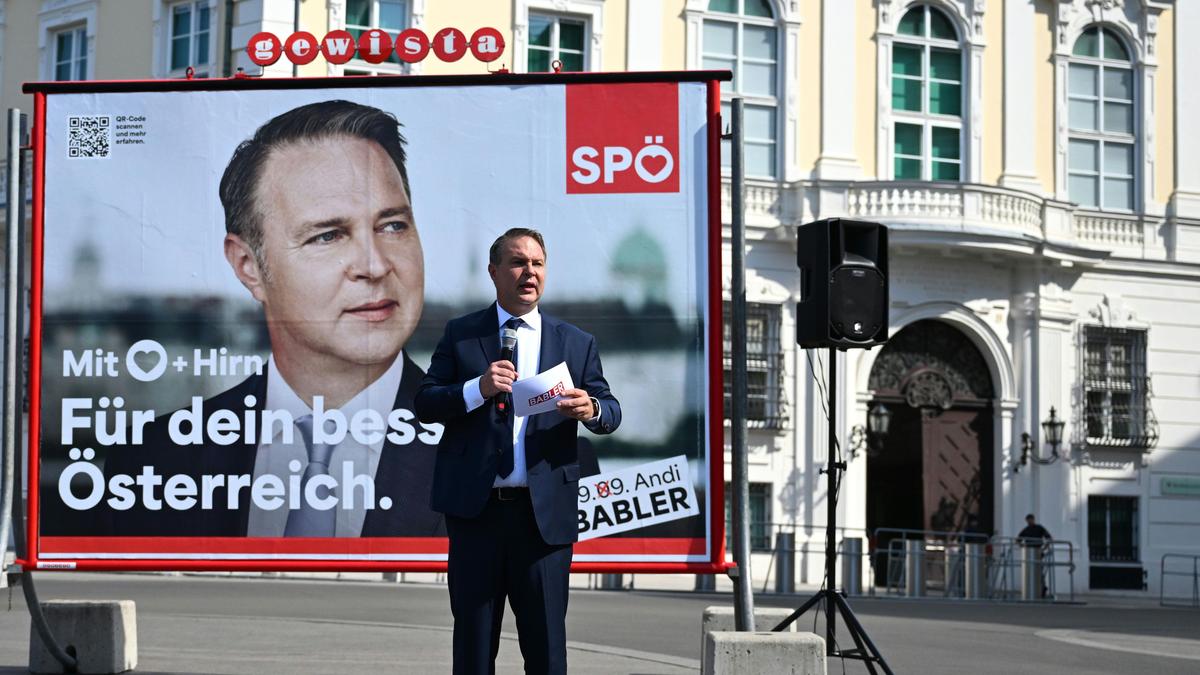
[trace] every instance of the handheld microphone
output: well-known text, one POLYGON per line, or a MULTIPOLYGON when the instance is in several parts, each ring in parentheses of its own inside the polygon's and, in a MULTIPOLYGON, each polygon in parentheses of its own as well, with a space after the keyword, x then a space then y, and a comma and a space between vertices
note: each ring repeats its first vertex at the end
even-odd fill
MULTIPOLYGON (((509 327, 503 327, 500 333, 501 339, 501 343, 500 360, 512 361, 517 343, 517 331, 509 327)), ((508 404, 511 398, 510 392, 500 392, 496 399, 496 406, 498 411, 502 413, 507 412, 508 404)))

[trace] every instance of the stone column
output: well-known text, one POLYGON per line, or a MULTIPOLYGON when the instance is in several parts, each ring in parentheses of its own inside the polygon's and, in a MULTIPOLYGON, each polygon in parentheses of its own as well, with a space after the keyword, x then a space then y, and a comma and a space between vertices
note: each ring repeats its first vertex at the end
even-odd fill
POLYGON ((1194 2, 1176 2, 1173 7, 1175 13, 1174 102, 1175 165, 1177 182, 1170 207, 1174 216, 1186 218, 1200 218, 1200 158, 1200 127, 1194 123, 1195 112, 1200 109, 1200 89, 1191 75, 1200 58, 1200 3, 1194 2))
POLYGON ((1003 46, 1004 61, 1003 154, 1003 166, 1000 182, 1004 186, 1028 191, 1041 195, 1044 190, 1036 174, 1036 106, 1031 104, 1029 97, 1031 84, 1035 81, 1034 50, 1035 9, 1033 0, 1005 0, 1003 46))
POLYGON ((821 52, 821 151, 815 168, 818 178, 836 180, 854 180, 860 178, 862 171, 854 148, 855 114, 856 52, 857 44, 855 26, 856 2, 824 2, 821 14, 822 47, 821 52))

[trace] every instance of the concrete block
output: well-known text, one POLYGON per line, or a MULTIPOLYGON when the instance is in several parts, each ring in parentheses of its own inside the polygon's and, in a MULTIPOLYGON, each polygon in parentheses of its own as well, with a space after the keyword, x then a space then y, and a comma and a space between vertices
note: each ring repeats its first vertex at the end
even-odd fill
POLYGON ((827 669, 824 640, 812 633, 800 632, 741 632, 715 631, 709 633, 706 638, 702 671, 702 675, 742 675, 748 673, 762 673, 800 675, 826 675, 827 669))
MULTIPOLYGON (((100 674, 121 673, 135 669, 137 662, 137 637, 135 603, 129 600, 91 601, 79 600, 55 600, 42 603, 43 612, 53 635, 60 645, 77 659, 77 673, 100 674)), ((38 635, 35 626, 30 627, 29 670, 34 673, 61 673, 65 672, 38 635)))
MULTIPOLYGON (((709 606, 704 611, 702 621, 701 652, 701 664, 703 669, 705 661, 705 644, 709 633, 715 631, 736 631, 734 608, 730 606, 709 606)), ((793 609, 785 608, 755 607, 755 628, 759 631, 770 631, 793 612, 793 609)), ((795 621, 784 630, 792 633, 796 632, 797 623, 795 621)))

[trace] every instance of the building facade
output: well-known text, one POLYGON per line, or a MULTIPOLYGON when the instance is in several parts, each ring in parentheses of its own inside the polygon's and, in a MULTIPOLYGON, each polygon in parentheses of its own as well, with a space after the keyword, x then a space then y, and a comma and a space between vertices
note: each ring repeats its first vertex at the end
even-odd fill
MULTIPOLYGON (((1186 0, 215 0, 0 0, 0 96, 5 107, 33 108, 19 90, 23 80, 225 77, 240 67, 257 75, 243 48, 255 32, 354 30, 493 26, 501 29, 509 49, 498 64, 517 72, 548 70, 556 60, 567 70, 731 69, 734 74, 721 99, 744 98, 747 187, 751 484, 756 577, 766 571, 776 532, 795 532, 803 581, 819 582, 825 505, 826 421, 823 386, 826 353, 795 346, 795 302, 800 301, 795 225, 841 215, 890 226, 891 341, 883 347, 839 353, 838 432, 849 469, 842 486, 840 521, 850 535, 873 538, 878 527, 1017 535, 1028 512, 1073 549, 1076 587, 1159 590, 1159 561, 1165 553, 1200 554, 1200 129, 1187 121, 1186 111, 1200 109, 1196 67, 1200 57, 1200 5, 1186 0), (866 434, 868 413, 883 405, 892 415, 887 436, 866 434), (1048 444, 1043 427, 1052 411, 1065 425, 1059 447, 1048 444)), ((487 66, 467 60, 449 65, 431 57, 418 65, 314 62, 296 69, 300 76, 484 72, 487 66)), ((282 60, 263 75, 291 77, 293 66, 282 60)), ((727 180, 722 222, 730 223, 727 180)))

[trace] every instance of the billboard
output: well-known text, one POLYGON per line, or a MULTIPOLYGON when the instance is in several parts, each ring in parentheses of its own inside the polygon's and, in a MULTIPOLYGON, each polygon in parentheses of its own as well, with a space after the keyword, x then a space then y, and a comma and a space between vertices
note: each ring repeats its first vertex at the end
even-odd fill
POLYGON ((496 298, 488 270, 489 244, 509 227, 531 227, 546 236, 547 282, 540 310, 595 335, 607 379, 625 414, 612 435, 578 434, 579 529, 576 570, 715 571, 723 560, 720 290, 717 155, 718 73, 639 74, 35 84, 35 248, 31 432, 30 561, 42 567, 86 569, 444 569, 447 549, 443 516, 430 508, 431 476, 443 427, 417 418, 412 400, 447 320, 488 307, 496 298), (327 535, 296 534, 298 512, 323 511, 327 535))

